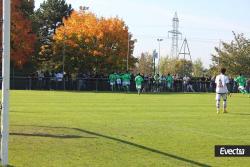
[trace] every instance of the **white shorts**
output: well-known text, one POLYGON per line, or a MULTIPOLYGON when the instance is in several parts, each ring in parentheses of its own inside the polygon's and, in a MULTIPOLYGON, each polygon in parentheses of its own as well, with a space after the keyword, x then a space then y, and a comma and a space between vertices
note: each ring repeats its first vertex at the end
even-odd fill
POLYGON ((238 89, 241 90, 245 90, 245 87, 243 86, 239 86, 238 89))
POLYGON ((136 85, 136 89, 141 89, 142 87, 142 85, 136 85))
POLYGON ((219 101, 220 101, 221 97, 223 100, 224 101, 228 100, 227 99, 227 94, 226 93, 224 94, 218 94, 217 92, 216 96, 216 100, 219 101))
POLYGON ((116 82, 118 85, 121 85, 122 81, 121 83, 121 79, 117 79, 116 82))
POLYGON ((123 86, 127 86, 130 85, 130 81, 123 81, 122 85, 123 83, 123 86))
POLYGON ((115 82, 110 82, 111 87, 112 86, 115 85, 115 82))

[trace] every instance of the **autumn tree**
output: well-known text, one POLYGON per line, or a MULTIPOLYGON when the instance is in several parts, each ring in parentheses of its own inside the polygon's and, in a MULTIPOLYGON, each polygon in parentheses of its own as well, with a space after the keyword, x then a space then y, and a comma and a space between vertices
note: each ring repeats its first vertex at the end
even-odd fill
POLYGON ((100 30, 103 35, 99 42, 97 43, 101 46, 100 50, 102 54, 101 58, 100 56, 101 61, 105 60, 101 69, 107 69, 104 71, 110 72, 116 70, 121 70, 125 71, 128 57, 129 69, 133 68, 136 61, 136 59, 132 56, 133 54, 135 40, 132 40, 132 34, 128 32, 128 27, 126 26, 124 21, 116 17, 117 18, 109 18, 107 19, 103 18, 99 19, 99 26, 100 30))
POLYGON ((79 70, 87 72, 94 72, 98 73, 101 72, 108 73, 115 70, 121 70, 126 68, 126 61, 128 50, 128 42, 130 43, 129 60, 130 66, 133 66, 136 60, 132 57, 134 41, 130 39, 133 38, 128 34, 128 30, 125 24, 121 19, 117 18, 98 18, 92 13, 81 10, 78 12, 74 11, 69 18, 63 20, 63 25, 59 27, 56 31, 54 38, 53 38, 55 42, 53 46, 54 56, 53 61, 60 66, 56 68, 62 69, 63 61, 64 59, 65 69, 68 72, 70 72, 79 70))
MULTIPOLYGON (((32 32, 32 28, 31 21, 28 17, 28 10, 25 14, 25 10, 22 5, 26 4, 30 9, 34 7, 34 3, 32 1, 28 2, 27 0, 12 0, 11 3, 11 11, 12 9, 11 16, 11 60, 16 66, 21 67, 28 61, 34 50, 34 44, 36 40, 36 35, 32 32)), ((2 12, 2 0, 0 0, 0 11, 2 12)), ((0 28, 1 32, 1 41, 2 39, 2 27, 0 28)), ((1 14, 1 19, 2 17, 2 13, 1 14)))

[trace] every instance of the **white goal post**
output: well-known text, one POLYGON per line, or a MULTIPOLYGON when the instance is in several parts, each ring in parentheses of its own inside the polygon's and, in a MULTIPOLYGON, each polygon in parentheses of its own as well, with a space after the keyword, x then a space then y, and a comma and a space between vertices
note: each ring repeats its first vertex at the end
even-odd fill
POLYGON ((9 128, 9 95, 10 75, 10 28, 11 22, 10 24, 11 18, 11 0, 3 0, 3 5, 2 3, 3 9, 3 15, 2 22, 3 20, 2 27, 2 38, 3 36, 2 43, 2 101, 1 122, 1 162, 2 166, 6 167, 8 164, 8 148, 9 128))

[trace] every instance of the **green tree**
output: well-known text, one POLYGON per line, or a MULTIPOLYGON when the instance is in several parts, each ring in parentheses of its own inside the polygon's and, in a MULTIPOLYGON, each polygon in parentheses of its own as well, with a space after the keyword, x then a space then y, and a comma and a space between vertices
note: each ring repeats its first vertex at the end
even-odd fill
POLYGON ((200 77, 204 74, 205 68, 204 69, 203 64, 200 58, 196 59, 193 63, 193 76, 196 77, 200 77))
POLYGON ((250 40, 245 38, 243 34, 235 34, 233 31, 234 39, 230 43, 222 42, 222 48, 215 47, 215 49, 217 53, 213 55, 212 56, 213 65, 212 67, 213 69, 217 69, 219 72, 219 68, 223 67, 227 68, 227 73, 230 75, 234 76, 240 74, 238 73, 242 73, 246 75, 250 75, 250 40))
POLYGON ((50 60, 53 54, 52 49, 53 39, 53 35, 55 34, 57 27, 59 27, 63 22, 62 23, 63 18, 68 18, 73 10, 71 6, 71 5, 66 3, 65 0, 46 0, 41 4, 39 9, 36 10, 33 19, 35 23, 34 27, 37 29, 37 35, 39 39, 39 43, 37 45, 37 49, 38 55, 37 59, 41 62, 50 60))
POLYGON ((175 66, 175 73, 181 75, 179 76, 190 75, 188 76, 192 75, 192 71, 193 67, 192 61, 189 61, 184 59, 180 59, 176 61, 175 66))
POLYGON ((162 58, 160 64, 160 68, 161 74, 165 75, 169 73, 172 74, 178 74, 182 76, 186 75, 190 75, 192 74, 192 70, 193 66, 192 61, 190 61, 182 59, 174 59, 167 57, 166 58, 162 58))
POLYGON ((138 59, 137 72, 138 72, 145 75, 152 75, 153 73, 154 68, 153 67, 153 56, 147 52, 143 53, 142 53, 140 58, 138 59))
POLYGON ((220 72, 218 68, 218 67, 212 65, 211 64, 209 69, 208 69, 206 74, 210 76, 214 76, 218 75, 219 71, 220 72))
POLYGON ((22 11, 25 17, 31 18, 34 13, 34 7, 35 9, 34 0, 22 0, 21 3, 20 8, 22 11))
POLYGON ((163 57, 162 59, 161 57, 160 64, 160 73, 164 75, 167 75, 168 73, 173 74, 175 74, 175 65, 178 60, 176 59, 172 59, 168 57, 163 57))
POLYGON ((73 10, 71 6, 71 5, 66 3, 65 0, 46 0, 41 4, 39 9, 35 12, 36 17, 40 20, 38 22, 39 24, 42 32, 42 29, 46 34, 47 35, 54 35, 55 32, 57 27, 58 27, 62 24, 63 18, 68 18, 73 10))

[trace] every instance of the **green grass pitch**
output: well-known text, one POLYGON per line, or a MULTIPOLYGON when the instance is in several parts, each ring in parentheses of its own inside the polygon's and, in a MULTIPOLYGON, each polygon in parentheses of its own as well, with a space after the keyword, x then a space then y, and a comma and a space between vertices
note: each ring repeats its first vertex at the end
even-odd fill
POLYGON ((250 162, 250 158, 214 158, 214 145, 250 145, 250 99, 243 95, 239 94, 234 94, 228 101, 228 114, 216 114, 214 94, 145 94, 139 95, 135 94, 111 93, 90 93, 42 91, 11 91, 10 102, 10 126, 9 157, 10 165, 17 167, 163 167, 210 166, 227 167, 231 166, 240 167, 249 166, 250 162))

